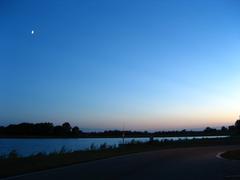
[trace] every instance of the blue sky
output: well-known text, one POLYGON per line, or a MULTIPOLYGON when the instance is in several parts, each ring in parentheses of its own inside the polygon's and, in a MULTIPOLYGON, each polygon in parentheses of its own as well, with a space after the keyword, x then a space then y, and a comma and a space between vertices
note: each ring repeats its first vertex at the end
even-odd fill
POLYGON ((121 129, 124 123, 126 128, 140 130, 188 129, 203 128, 207 126, 219 126, 233 124, 239 113, 240 99, 239 71, 240 63, 240 2, 232 0, 206 0, 198 1, 186 0, 182 1, 174 0, 159 1, 155 0, 122 0, 80 1, 74 0, 32 1, 5 0, 0 2, 0 121, 3 126, 10 123, 51 121, 57 124, 67 121, 85 130, 121 129), (30 34, 33 29, 35 34, 30 34))

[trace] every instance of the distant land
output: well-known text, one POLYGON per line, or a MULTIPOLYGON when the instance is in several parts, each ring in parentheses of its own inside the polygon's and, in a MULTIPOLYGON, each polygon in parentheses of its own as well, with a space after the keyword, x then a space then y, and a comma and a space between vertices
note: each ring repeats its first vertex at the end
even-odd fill
POLYGON ((168 137, 181 136, 208 136, 229 135, 238 134, 240 127, 240 120, 236 120, 236 124, 228 127, 223 127, 219 129, 207 127, 203 130, 199 131, 190 131, 185 129, 178 131, 157 131, 153 132, 143 131, 134 131, 126 130, 128 131, 114 130, 107 130, 100 132, 85 132, 81 131, 79 127, 76 126, 72 127, 70 123, 66 122, 61 125, 56 126, 52 123, 48 122, 40 123, 29 123, 11 124, 7 126, 0 126, 0 137, 3 138, 97 138, 130 137, 165 137, 170 136, 168 137))

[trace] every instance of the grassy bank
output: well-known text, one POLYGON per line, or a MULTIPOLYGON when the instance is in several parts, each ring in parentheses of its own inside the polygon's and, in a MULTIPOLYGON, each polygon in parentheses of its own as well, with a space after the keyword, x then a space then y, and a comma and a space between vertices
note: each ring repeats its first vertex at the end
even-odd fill
POLYGON ((183 140, 173 141, 169 140, 148 142, 144 143, 133 141, 127 144, 121 145, 118 147, 112 146, 108 146, 104 144, 97 148, 93 146, 88 150, 80 151, 66 151, 65 148, 58 152, 48 153, 50 154, 42 153, 37 154, 27 157, 20 157, 15 150, 6 155, 0 157, 0 177, 6 177, 26 173, 68 165, 95 160, 133 153, 171 148, 185 147, 206 146, 223 145, 227 145, 240 144, 240 139, 231 137, 232 138, 216 139, 203 139, 183 140))
POLYGON ((225 152, 222 154, 221 155, 223 158, 233 160, 240 160, 240 149, 235 149, 237 150, 233 150, 225 152))

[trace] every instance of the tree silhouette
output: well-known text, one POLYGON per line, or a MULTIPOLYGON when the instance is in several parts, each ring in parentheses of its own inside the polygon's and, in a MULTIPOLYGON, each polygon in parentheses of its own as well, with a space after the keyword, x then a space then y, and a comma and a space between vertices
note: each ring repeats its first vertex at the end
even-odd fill
MULTIPOLYGON (((33 136, 38 137, 122 137, 122 131, 118 130, 108 130, 101 132, 83 132, 76 126, 72 128, 69 122, 65 122, 61 125, 54 126, 53 123, 46 122, 42 123, 22 123, 14 125, 12 124, 5 127, 0 125, 0 136, 5 137, 11 136, 12 137, 25 137, 29 136, 29 137, 33 136)), ((240 120, 237 120, 234 126, 230 126, 227 128, 223 127, 219 130, 210 127, 206 127, 204 131, 190 131, 186 130, 178 131, 158 131, 154 132, 142 131, 124 131, 125 137, 149 137, 180 136, 190 136, 213 135, 223 135, 234 134, 240 131, 240 120)))
POLYGON ((235 128, 239 130, 240 128, 240 120, 237 120, 235 123, 235 128))
POLYGON ((64 134, 70 135, 72 128, 70 124, 71 123, 66 122, 62 124, 62 129, 63 127, 64 134))
POLYGON ((72 134, 73 136, 77 136, 81 134, 82 133, 78 127, 76 126, 72 128, 72 134))
POLYGON ((71 127, 70 123, 66 122, 62 124, 62 126, 65 130, 70 131, 71 131, 72 128, 71 127))

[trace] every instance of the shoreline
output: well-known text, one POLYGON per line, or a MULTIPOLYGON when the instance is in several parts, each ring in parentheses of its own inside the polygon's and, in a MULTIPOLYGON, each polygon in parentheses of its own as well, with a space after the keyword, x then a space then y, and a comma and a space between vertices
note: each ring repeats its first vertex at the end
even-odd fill
MULTIPOLYGON (((58 136, 0 136, 0 139, 90 139, 97 138, 95 139, 102 138, 120 138, 122 139, 124 137, 118 136, 87 136, 81 137, 83 136, 78 137, 74 137, 58 136)), ((213 135, 205 134, 207 135, 200 134, 198 135, 184 135, 178 136, 180 135, 173 136, 175 135, 163 136, 149 136, 125 136, 124 138, 152 138, 150 137, 157 138, 171 138, 180 137, 178 138, 187 137, 221 137, 228 137, 232 136, 228 134, 217 135, 213 135)))

